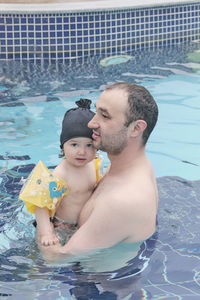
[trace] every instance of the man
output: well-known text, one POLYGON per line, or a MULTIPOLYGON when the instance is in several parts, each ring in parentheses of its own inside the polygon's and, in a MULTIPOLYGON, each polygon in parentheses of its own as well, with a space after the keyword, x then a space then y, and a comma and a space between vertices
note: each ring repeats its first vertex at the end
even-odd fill
POLYGON ((144 240, 151 236, 155 231, 158 202, 158 197, 156 181, 152 165, 147 158, 145 152, 145 145, 157 121, 158 113, 158 108, 153 98, 150 94, 144 87, 129 83, 124 82, 114 84, 107 88, 100 96, 96 104, 96 114, 88 125, 93 131, 94 146, 97 148, 107 152, 110 163, 109 169, 82 210, 79 217, 79 228, 66 244, 62 247, 58 245, 50 247, 46 247, 45 252, 52 254, 58 253, 58 257, 63 255, 76 254, 98 248, 110 247, 120 242, 132 243, 144 240))

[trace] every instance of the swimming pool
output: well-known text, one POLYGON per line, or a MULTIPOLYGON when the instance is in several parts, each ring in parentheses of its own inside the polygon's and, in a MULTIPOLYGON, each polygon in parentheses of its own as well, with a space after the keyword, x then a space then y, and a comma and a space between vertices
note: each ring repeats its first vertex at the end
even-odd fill
MULTIPOLYGON (((0 110, 1 141, 0 164, 0 193, 1 197, 0 208, 0 248, 1 252, 0 261, 0 290, 2 299, 54 299, 184 299, 199 299, 200 271, 199 233, 200 211, 200 189, 199 172, 200 168, 199 139, 199 116, 200 104, 199 100, 200 64, 198 60, 200 44, 196 42, 179 46, 128 53, 133 58, 121 64, 100 65, 101 57, 94 57, 84 64, 78 65, 50 64, 34 64, 27 62, 4 61, 0 63, 0 110), (60 126, 64 111, 74 105, 74 101, 84 96, 92 99, 94 103, 105 86, 110 83, 123 80, 141 84, 148 88, 157 101, 160 112, 157 126, 150 139, 147 149, 147 154, 155 167, 159 190, 160 201, 157 230, 151 238, 137 247, 121 245, 62 266, 51 266, 43 261, 34 242, 34 230, 31 225, 32 216, 27 213, 22 202, 17 199, 22 184, 21 177, 26 177, 39 158, 51 169, 58 163, 60 126)), ((105 155, 105 166, 109 163, 105 155)))
MULTIPOLYGON (((0 5, 0 173, 0 298, 5 299, 95 299, 111 300, 116 299, 168 299, 199 300, 200 272, 199 230, 200 216, 200 190, 199 117, 200 45, 199 41, 200 27, 200 8, 199 1, 171 0, 134 1, 130 0, 116 1, 90 1, 90 8, 76 4, 28 5, 0 5), (119 245, 64 265, 53 266, 44 262, 37 249, 34 239, 34 230, 31 224, 32 216, 27 213, 22 202, 17 199, 22 183, 22 177, 26 177, 40 158, 51 170, 58 162, 60 125, 65 110, 74 105, 74 101, 82 97, 91 98, 94 103, 106 85, 117 81, 129 81, 143 85, 148 88, 157 101, 160 113, 158 123, 147 146, 147 154, 155 167, 158 184, 160 200, 157 229, 152 237, 140 245, 119 245)), ((105 155, 105 168, 109 162, 105 155)))

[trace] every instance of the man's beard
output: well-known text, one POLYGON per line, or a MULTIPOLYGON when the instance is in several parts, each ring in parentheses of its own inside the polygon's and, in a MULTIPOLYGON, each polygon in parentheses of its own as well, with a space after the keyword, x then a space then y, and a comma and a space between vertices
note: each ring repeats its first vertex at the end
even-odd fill
POLYGON ((107 136, 105 133, 103 139, 101 136, 101 141, 96 146, 94 141, 94 146, 98 149, 108 153, 108 154, 115 155, 120 154, 128 144, 127 132, 127 128, 125 127, 124 126, 121 130, 114 134, 108 134, 107 136))

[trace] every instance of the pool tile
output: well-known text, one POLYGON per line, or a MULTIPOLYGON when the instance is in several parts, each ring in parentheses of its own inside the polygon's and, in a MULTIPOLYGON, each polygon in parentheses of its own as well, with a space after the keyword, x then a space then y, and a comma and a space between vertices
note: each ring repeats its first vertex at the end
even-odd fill
POLYGON ((47 46, 51 51, 58 51, 58 53, 52 53, 52 57, 58 57, 62 59, 73 57, 78 58, 85 55, 87 49, 87 55, 93 57, 99 50, 99 53, 109 53, 110 55, 118 53, 122 51, 134 51, 140 48, 144 49, 161 46, 172 45, 186 41, 190 41, 199 38, 200 32, 200 4, 191 4, 179 4, 160 7, 151 7, 131 8, 106 11, 102 10, 78 12, 50 13, 0 13, 0 44, 1 48, 0 57, 1 60, 18 58, 22 60, 38 58, 39 53, 34 53, 34 47, 41 46, 36 50, 41 51, 40 56, 45 51, 47 46), (33 53, 27 53, 31 50, 31 45, 33 53), (15 53, 17 48, 17 56, 15 53))

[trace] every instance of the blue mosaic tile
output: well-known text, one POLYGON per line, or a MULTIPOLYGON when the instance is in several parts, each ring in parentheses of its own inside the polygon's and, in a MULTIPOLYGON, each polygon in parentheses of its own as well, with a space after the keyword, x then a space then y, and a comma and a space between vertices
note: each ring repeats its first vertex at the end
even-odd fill
POLYGON ((200 4, 194 5, 186 4, 166 7, 131 9, 124 9, 116 11, 102 11, 71 13, 65 13, 45 14, 41 13, 33 14, 0 14, 0 42, 1 48, 0 59, 32 59, 42 57, 45 59, 68 58, 72 58, 84 56, 92 56, 101 53, 111 54, 151 47, 164 46, 168 44, 174 44, 199 37, 200 31, 200 4), (35 47, 39 53, 29 53, 29 51, 34 52, 35 47), (44 51, 52 51, 55 53, 46 53, 44 56, 44 51))
POLYGON ((0 39, 5 39, 5 33, 4 32, 0 32, 0 39))

